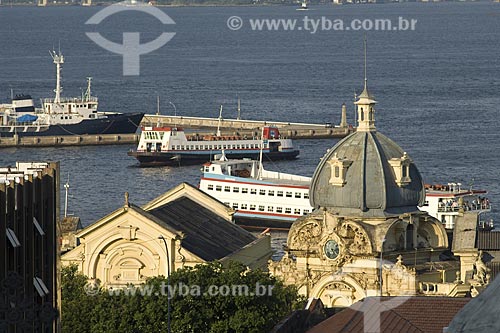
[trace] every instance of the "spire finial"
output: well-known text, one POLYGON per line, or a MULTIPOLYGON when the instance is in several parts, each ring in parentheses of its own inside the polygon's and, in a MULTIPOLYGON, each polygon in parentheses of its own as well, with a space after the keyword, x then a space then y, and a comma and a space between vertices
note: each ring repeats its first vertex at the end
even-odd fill
POLYGON ((365 33, 364 40, 364 85, 365 91, 367 88, 367 40, 366 35, 365 33))

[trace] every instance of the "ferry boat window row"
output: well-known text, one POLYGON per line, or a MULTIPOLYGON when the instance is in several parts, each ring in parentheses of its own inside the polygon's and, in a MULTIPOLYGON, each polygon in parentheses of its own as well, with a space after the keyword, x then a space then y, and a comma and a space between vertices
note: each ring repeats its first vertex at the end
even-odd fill
MULTIPOLYGON (((259 195, 276 196, 280 197, 299 198, 309 199, 309 193, 307 192, 303 193, 303 192, 284 191, 280 191, 260 189, 258 192, 259 195)), ((224 193, 227 192, 240 193, 240 187, 235 186, 231 188, 231 186, 224 186, 224 193)), ((241 188, 241 193, 246 194, 251 193, 249 194, 256 195, 257 193, 257 189, 251 188, 241 188)), ((222 185, 217 185, 209 184, 207 187, 208 190, 213 190, 221 192, 223 189, 222 185)))
POLYGON ((161 134, 159 132, 155 132, 145 131, 144 134, 145 134, 145 138, 149 140, 161 140, 161 134))
POLYGON ((233 203, 225 202, 226 205, 236 210, 240 209, 243 210, 258 211, 262 212, 275 213, 273 212, 280 213, 298 215, 306 215, 310 213, 310 209, 305 209, 295 208, 293 209, 289 207, 280 207, 268 206, 260 205, 258 206, 254 204, 247 204, 243 203, 240 205, 237 203, 233 203))
MULTIPOLYGON (((172 145, 172 150, 212 150, 233 149, 259 149, 261 145, 257 144, 233 144, 223 145, 218 144, 214 145, 172 145)), ((155 139, 153 138, 148 138, 146 135, 146 139, 155 139)))

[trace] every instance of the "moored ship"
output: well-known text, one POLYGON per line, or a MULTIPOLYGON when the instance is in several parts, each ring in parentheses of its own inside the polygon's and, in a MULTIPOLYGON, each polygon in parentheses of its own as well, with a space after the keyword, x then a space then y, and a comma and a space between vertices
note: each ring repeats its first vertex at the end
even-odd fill
POLYGON ((150 166, 169 165, 173 166, 195 164, 211 161, 216 155, 220 155, 223 151, 228 158, 237 159, 245 158, 258 159, 262 153, 264 159, 269 160, 295 159, 299 154, 299 150, 294 147, 292 139, 282 138, 277 127, 267 125, 263 128, 261 137, 231 136, 221 136, 219 129, 217 135, 208 136, 186 135, 183 129, 174 127, 143 126, 139 143, 136 151, 130 151, 127 155, 137 158, 142 166, 150 166))
POLYGON ((0 104, 0 137, 27 136, 61 136, 66 135, 121 134, 135 133, 145 113, 123 113, 98 111, 98 98, 91 95, 91 78, 88 79, 86 92, 81 97, 69 98, 61 97, 61 65, 65 62, 62 54, 53 52, 51 55, 56 65, 56 86, 54 98, 46 98, 42 100, 42 108, 36 108, 30 95, 18 95, 12 98, 11 104, 0 104))
POLYGON ((224 159, 203 164, 203 175, 200 181, 200 189, 232 208, 236 211, 234 216, 238 223, 242 225, 281 228, 289 228, 292 222, 300 216, 306 215, 313 210, 309 202, 309 189, 311 178, 297 175, 265 170, 259 161, 247 159, 237 160, 230 160, 224 159))
POLYGON ((491 212, 491 205, 489 199, 486 197, 487 191, 478 189, 463 189, 461 183, 449 183, 445 185, 439 184, 425 184, 426 194, 425 204, 418 209, 425 211, 442 222, 446 229, 450 230, 454 228, 457 217, 464 212, 472 212, 480 214, 480 229, 489 230, 494 229, 493 220, 485 221, 481 216, 482 214, 491 212))
MULTIPOLYGON (((266 221, 264 226, 278 226, 287 227, 296 219, 302 215, 306 215, 313 210, 309 201, 309 189, 311 178, 303 176, 265 170, 258 161, 246 160, 217 160, 203 165, 203 175, 200 181, 200 189, 235 210, 235 218, 252 225, 257 221, 266 221), (274 221, 279 223, 269 224, 268 221, 274 221)), ((460 183, 451 183, 447 185, 431 184, 425 184, 426 197, 425 204, 419 209, 428 213, 441 221, 447 230, 453 230, 456 218, 463 212, 474 212, 480 215, 479 228, 486 231, 495 228, 492 220, 486 221, 481 215, 491 211, 491 204, 486 195, 488 191, 477 189, 462 189, 460 183)))

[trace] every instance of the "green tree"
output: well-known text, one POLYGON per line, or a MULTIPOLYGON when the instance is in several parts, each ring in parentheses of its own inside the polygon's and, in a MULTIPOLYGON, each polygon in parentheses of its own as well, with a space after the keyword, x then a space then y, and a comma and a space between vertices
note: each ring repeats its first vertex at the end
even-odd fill
POLYGON ((202 265, 177 271, 171 275, 171 287, 188 286, 200 286, 200 294, 186 295, 175 293, 171 301, 173 310, 172 323, 173 332, 261 332, 268 331, 295 307, 299 299, 296 288, 289 286, 284 286, 281 281, 264 272, 248 270, 244 265, 235 262, 229 263, 226 267, 218 262, 202 265), (208 293, 210 286, 219 286, 221 291, 231 289, 229 295, 212 295, 208 293), (257 296, 258 286, 262 294, 257 296), (246 295, 244 291, 244 286, 248 287, 246 295))
POLYGON ((91 332, 90 325, 92 318, 93 306, 92 297, 88 296, 85 291, 85 287, 87 284, 87 277, 79 273, 76 265, 63 267, 61 271, 62 293, 62 315, 61 319, 63 332, 77 332, 82 333, 91 332))
POLYGON ((286 286, 266 272, 248 270, 246 266, 233 262, 223 266, 219 261, 178 270, 170 275, 169 289, 166 278, 161 276, 148 279, 145 284, 136 289, 132 287, 120 292, 111 292, 107 290, 99 290, 95 296, 88 296, 84 288, 87 283, 87 278, 77 272, 76 266, 63 268, 63 295, 62 312, 63 332, 99 332, 112 333, 167 332, 168 310, 168 291, 171 295, 170 304, 171 331, 176 333, 199 332, 221 333, 226 332, 268 332, 275 324, 303 302, 294 287, 286 286))

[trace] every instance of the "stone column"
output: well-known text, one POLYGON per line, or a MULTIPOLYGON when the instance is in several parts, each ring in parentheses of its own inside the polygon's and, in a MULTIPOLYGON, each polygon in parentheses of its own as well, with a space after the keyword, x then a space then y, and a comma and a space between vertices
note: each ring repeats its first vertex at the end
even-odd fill
POLYGON ((341 118, 340 127, 342 128, 346 128, 348 126, 347 123, 347 118, 346 120, 347 115, 346 106, 344 102, 342 105, 341 118))

